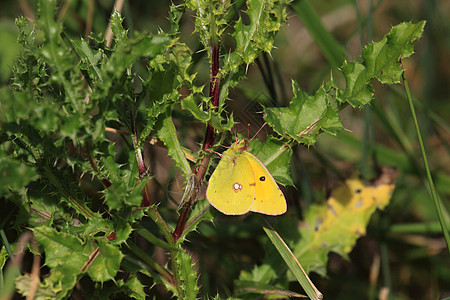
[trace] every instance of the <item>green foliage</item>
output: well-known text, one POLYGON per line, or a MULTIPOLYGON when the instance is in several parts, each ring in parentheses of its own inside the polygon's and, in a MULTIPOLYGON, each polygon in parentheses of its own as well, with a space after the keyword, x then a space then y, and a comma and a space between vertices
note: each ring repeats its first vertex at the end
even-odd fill
MULTIPOLYGON (((220 219, 204 198, 204 182, 212 170, 207 169, 218 131, 224 137, 230 133, 236 123, 229 105, 230 90, 243 83, 249 66, 273 49, 276 35, 287 20, 287 0, 250 0, 245 2, 192 0, 169 8, 170 29, 153 34, 134 31, 124 25, 124 18, 117 10, 111 14, 110 23, 114 37, 111 41, 94 31, 87 39, 72 34, 57 15, 57 0, 40 0, 38 6, 38 16, 32 24, 23 17, 17 18, 18 40, 22 48, 20 58, 13 64, 11 84, 0 89, 0 198, 12 209, 0 228, 17 232, 12 248, 19 246, 18 236, 29 227, 40 251, 47 269, 37 284, 31 274, 14 277, 17 291, 24 296, 36 287, 36 299, 68 299, 78 282, 86 298, 130 297, 140 299, 161 294, 161 298, 173 296, 184 299, 196 299, 200 293, 209 294, 207 283, 200 283, 197 261, 203 257, 192 255, 196 239, 209 224, 218 219, 216 231, 220 231, 220 219), (188 12, 193 14, 195 31, 200 36, 201 48, 208 54, 210 66, 210 93, 196 72, 196 51, 182 41, 182 21, 188 12), (189 131, 196 124, 207 127, 202 149, 194 154, 195 164, 188 161, 187 154, 189 131), (172 187, 185 184, 180 214, 171 204, 172 187), (150 142, 164 148, 171 160, 164 168, 160 167, 150 142), (162 248, 166 257, 157 259, 155 254, 162 248), (159 180, 163 176, 171 178, 166 184, 159 180), (225 39, 232 39, 233 47, 229 47, 225 39)), ((285 186, 299 185, 291 174, 292 155, 299 144, 314 145, 322 132, 335 135, 344 129, 339 113, 345 106, 362 107, 373 100, 373 78, 384 84, 398 83, 403 70, 398 61, 413 54, 412 42, 421 36, 425 22, 397 24, 381 41, 370 44, 363 49, 360 62, 345 62, 341 67, 345 88, 330 78, 313 95, 303 91, 296 81, 292 81, 293 97, 288 107, 263 107, 264 119, 277 135, 269 136, 262 144, 255 139, 250 142, 250 151, 264 163, 277 182, 285 186)), ((317 237, 312 229, 327 208, 323 203, 308 207, 304 215, 308 228, 286 230, 292 222, 293 212, 280 217, 279 228, 287 236, 288 246, 272 228, 264 237, 258 225, 256 237, 267 246, 262 266, 245 264, 230 296, 281 295, 297 297, 298 293, 289 290, 290 282, 298 280, 312 298, 301 277, 295 256, 306 269, 324 275, 328 254, 333 251, 346 256, 364 230, 377 205, 367 208, 357 230, 350 226, 345 218, 332 219, 325 232, 317 237), (330 245, 316 251, 324 242, 330 245), (294 273, 295 279, 287 272, 287 268, 294 273)), ((229 228, 230 235, 253 235, 245 219, 245 230, 236 230, 235 224, 229 228)), ((9 255, 2 248, 0 254, 2 271, 9 255)), ((214 233, 200 244, 223 238, 214 233)))
POLYGON ((192 259, 188 253, 184 249, 180 248, 175 257, 175 262, 178 266, 178 279, 179 277, 182 293, 178 295, 180 298, 189 299, 196 299, 199 289, 197 283, 197 274, 194 269, 194 264, 192 263, 192 259))
POLYGON ((249 148, 250 152, 256 156, 267 168, 270 172, 276 181, 284 185, 293 185, 293 182, 289 173, 289 166, 292 154, 292 149, 281 140, 271 136, 262 144, 258 143, 257 140, 253 140, 250 144, 249 148))
POLYGON ((289 3, 285 0, 266 0, 262 1, 258 0, 252 0, 247 3, 248 9, 244 12, 248 15, 250 24, 246 25, 241 17, 234 27, 234 37, 236 41, 236 48, 235 53, 247 64, 252 63, 258 56, 262 52, 270 52, 273 46, 274 35, 279 31, 281 23, 285 21, 287 17, 285 6, 289 3))
POLYGON ((412 42, 420 37, 426 23, 423 21, 416 24, 408 23, 403 23, 394 27, 381 41, 369 44, 362 51, 362 62, 351 62, 345 61, 341 69, 345 79, 346 85, 345 89, 339 88, 333 80, 324 83, 314 95, 307 95, 296 82, 291 83, 294 96, 288 108, 265 108, 267 122, 279 135, 285 135, 299 142, 309 145, 314 144, 317 140, 318 133, 322 131, 335 135, 344 128, 337 112, 342 108, 342 104, 348 103, 354 107, 360 107, 369 103, 373 98, 373 88, 370 81, 375 78, 382 83, 388 84, 399 83, 403 69, 399 63, 400 59, 408 57, 413 53, 412 42))
POLYGON ((333 134, 337 133, 344 128, 335 108, 337 106, 336 99, 333 99, 333 93, 335 93, 335 88, 329 88, 321 87, 313 97, 302 91, 296 82, 292 83, 294 95, 289 107, 277 108, 265 108, 266 115, 265 119, 269 125, 273 127, 275 131, 281 135, 285 135, 297 141, 307 145, 311 145, 315 143, 319 132, 324 131, 333 134))
POLYGON ((358 107, 368 103, 372 100, 373 88, 370 84, 370 81, 375 78, 382 83, 387 84, 399 83, 403 70, 402 66, 399 62, 402 58, 406 58, 413 54, 413 46, 412 42, 421 36, 425 25, 425 20, 416 24, 408 23, 403 23, 393 27, 391 31, 381 41, 372 43, 365 47, 362 52, 362 62, 344 62, 342 68, 346 82, 346 87, 344 92, 339 93, 339 98, 341 102, 346 101, 354 107, 358 107))

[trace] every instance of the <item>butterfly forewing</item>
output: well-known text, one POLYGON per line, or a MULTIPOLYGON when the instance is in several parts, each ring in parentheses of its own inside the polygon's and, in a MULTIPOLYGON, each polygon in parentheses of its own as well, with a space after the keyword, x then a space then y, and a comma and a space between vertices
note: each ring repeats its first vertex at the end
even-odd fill
POLYGON ((244 214, 249 211, 254 199, 256 186, 255 176, 250 162, 246 156, 241 154, 236 148, 231 148, 224 152, 221 160, 210 178, 208 188, 206 194, 208 200, 213 206, 224 214, 235 215, 244 214))

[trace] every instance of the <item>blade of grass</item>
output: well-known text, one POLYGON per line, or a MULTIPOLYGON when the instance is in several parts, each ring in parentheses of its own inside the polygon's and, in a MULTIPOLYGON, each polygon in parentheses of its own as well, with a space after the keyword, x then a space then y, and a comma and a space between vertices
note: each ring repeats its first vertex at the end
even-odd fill
POLYGON ((309 32, 323 52, 325 56, 331 65, 335 68, 337 68, 341 66, 345 59, 344 52, 341 46, 331 34, 326 30, 319 17, 314 9, 311 5, 309 1, 305 0, 301 0, 299 1, 295 1, 291 4, 296 13, 303 22, 303 23, 309 32))
POLYGON ((287 290, 283 289, 274 289, 274 287, 270 285, 259 283, 261 282, 247 281, 236 281, 234 285, 235 291, 235 295, 259 294, 269 297, 269 295, 274 296, 286 296, 294 298, 307 298, 307 296, 287 290))
POLYGON ((409 87, 409 85, 406 79, 405 73, 403 71, 402 75, 402 79, 405 89, 412 116, 418 139, 422 155, 424 165, 432 198, 436 209, 441 226, 442 231, 446 242, 448 250, 450 254, 450 235, 448 230, 448 226, 442 210, 444 209, 440 202, 439 197, 435 188, 431 173, 428 162, 427 156, 423 142, 418 122, 409 87))
MULTIPOLYGON (((334 157, 357 164, 359 161, 361 146, 361 140, 351 133, 343 132, 336 137, 329 135, 322 135, 317 144, 321 151, 329 156, 334 157), (331 147, 328 145, 334 145, 331 147)), ((410 156, 406 153, 378 144, 375 147, 377 158, 380 165, 394 166, 403 173, 411 173, 415 175, 422 171, 422 167, 416 168, 417 163, 412 161, 410 156)), ((450 193, 450 175, 442 171, 438 171, 434 174, 436 179, 435 181, 440 191, 446 195, 450 193)))
MULTIPOLYGON (((417 99, 416 97, 412 97, 413 103, 417 108, 421 111, 432 121, 437 124, 445 130, 450 132, 450 123, 439 115, 435 112, 428 106, 426 104, 427 102, 422 99, 417 99)), ((400 86, 396 85, 387 85, 388 89, 398 95, 402 97, 402 100, 405 96, 400 86)))
POLYGON ((0 236, 2 240, 2 242, 5 247, 10 258, 14 256, 14 254, 11 248, 6 235, 3 229, 0 229, 0 236))
POLYGON ((391 105, 387 108, 383 109, 377 101, 372 101, 371 105, 378 119, 381 123, 386 129, 389 134, 389 136, 395 139, 400 147, 401 147, 410 160, 410 163, 414 164, 414 169, 419 169, 418 165, 415 158, 415 154, 412 146, 408 138, 408 136, 404 131, 401 125, 402 118, 394 112, 396 111, 395 106, 391 105))
MULTIPOLYGON (((360 172, 365 180, 373 179, 376 175, 377 160, 375 148, 375 136, 372 117, 372 109, 370 106, 366 106, 364 110, 364 116, 363 114, 364 124, 364 129, 362 149, 362 156, 360 164, 360 172)), ((357 20, 357 29, 359 37, 361 51, 366 43, 364 38, 363 25, 361 20, 361 16, 360 11, 358 7, 358 1, 354 1, 355 6, 356 10, 357 20)), ((373 22, 372 17, 372 1, 369 1, 370 8, 368 13, 366 25, 366 32, 365 30, 367 40, 372 40, 372 26, 373 22)))
MULTIPOLYGON (((441 226, 439 222, 433 222, 431 223, 414 223, 398 224, 394 224, 389 227, 387 232, 390 233, 405 233, 409 234, 413 233, 426 234, 436 234, 441 232, 441 226)), ((450 228, 446 229, 450 231, 450 228)))
POLYGON ((317 289, 309 278, 304 270, 295 256, 289 248, 284 241, 268 222, 264 218, 265 224, 263 225, 263 229, 291 271, 297 279, 300 284, 310 299, 317 299, 321 300, 323 297, 322 293, 317 289))
MULTIPOLYGON (((14 255, 7 238, 5 233, 3 229, 0 229, 0 239, 6 250, 9 256, 9 257, 13 257, 13 255, 14 255)), ((0 291, 5 290, 5 284, 3 274, 3 268, 0 268, 0 291)), ((0 296, 4 295, 4 294, 0 292, 0 296)), ((0 249, 1 251, 1 247, 0 249)))

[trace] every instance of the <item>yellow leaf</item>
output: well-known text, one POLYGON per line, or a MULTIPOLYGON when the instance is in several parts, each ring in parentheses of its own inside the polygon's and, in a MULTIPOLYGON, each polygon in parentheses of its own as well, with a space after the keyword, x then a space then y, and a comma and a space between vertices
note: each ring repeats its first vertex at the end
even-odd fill
POLYGON ((364 182, 356 176, 346 180, 344 183, 335 188, 326 202, 313 205, 309 208, 308 213, 305 217, 305 222, 300 229, 300 233, 302 238, 296 246, 294 252, 304 267, 310 271, 314 271, 324 275, 329 252, 333 251, 345 257, 352 249, 357 238, 366 234, 366 228, 371 216, 377 208, 382 209, 388 205, 395 186, 394 181, 397 176, 397 170, 390 168, 383 168, 380 177, 373 181, 368 183, 364 182))

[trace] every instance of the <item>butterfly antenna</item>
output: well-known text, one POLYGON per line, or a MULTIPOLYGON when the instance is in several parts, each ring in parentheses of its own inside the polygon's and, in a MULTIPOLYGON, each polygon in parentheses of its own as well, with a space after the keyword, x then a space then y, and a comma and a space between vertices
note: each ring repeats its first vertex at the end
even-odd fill
POLYGON ((263 128, 266 124, 267 126, 267 122, 265 122, 255 134, 250 140, 253 140, 263 128))
MULTIPOLYGON (((222 158, 223 155, 222 154, 217 152, 213 150, 211 150, 211 152, 216 154, 220 157, 222 158)), ((225 146, 224 145, 224 147, 225 147, 225 146)))
POLYGON ((234 133, 235 141, 238 141, 238 134, 236 128, 236 126, 234 129, 234 133))

